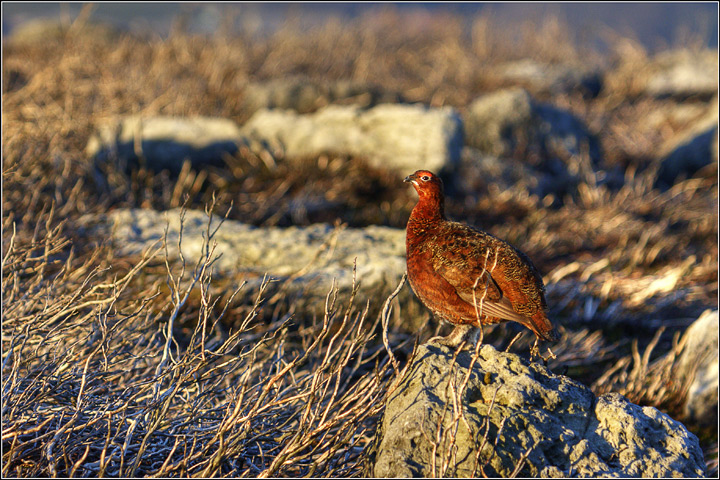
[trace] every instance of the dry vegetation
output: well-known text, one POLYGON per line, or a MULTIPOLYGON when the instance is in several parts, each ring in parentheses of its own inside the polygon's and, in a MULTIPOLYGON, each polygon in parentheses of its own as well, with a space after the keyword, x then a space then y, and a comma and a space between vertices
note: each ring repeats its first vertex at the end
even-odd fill
MULTIPOLYGON (((388 357, 379 355, 384 345, 370 342, 372 329, 363 328, 368 309, 353 308, 354 294, 346 305, 338 305, 336 289, 329 291, 324 315, 305 326, 293 325, 291 312, 263 312, 264 287, 252 304, 231 309, 232 297, 243 287, 242 283, 225 303, 212 291, 213 233, 208 230, 205 254, 192 269, 182 261, 175 268, 166 263, 166 278, 150 282, 138 278, 164 249, 164 242, 151 249, 124 275, 112 272, 113 252, 104 247, 76 269, 70 260, 59 265, 52 259, 68 245, 59 228, 42 231, 37 246, 11 245, 3 261, 11 273, 4 278, 6 332, 14 332, 5 348, 3 435, 5 475, 118 476, 348 476, 357 472, 390 378, 388 357), (225 316, 236 319, 228 325, 225 316)), ((52 222, 52 212, 46 216, 46 226, 52 222)))
MULTIPOLYGON (((291 22, 267 37, 228 31, 211 36, 190 35, 177 27, 168 39, 123 35, 113 40, 89 34, 82 15, 59 42, 3 46, 2 345, 3 350, 2 469, 3 476, 360 476, 384 400, 416 342, 435 333, 404 330, 395 309, 387 341, 399 358, 397 367, 383 344, 380 314, 385 298, 338 298, 329 284, 325 315, 312 316, 260 291, 246 292, 242 283, 212 278, 212 232, 208 231, 206 257, 196 265, 166 262, 162 241, 140 258, 116 258, 110 244, 78 235, 77 217, 121 207, 167 209, 183 204, 200 210, 210 205, 227 217, 262 226, 342 221, 354 226, 376 224, 403 227, 415 200, 391 172, 369 168, 359 159, 328 155, 290 166, 277 151, 243 149, 222 167, 195 171, 187 165, 178 176, 137 167, 130 172, 88 159, 83 151, 96 123, 125 113, 220 116, 244 123, 243 92, 248 82, 301 74, 316 80, 353 79, 402 93, 407 101, 464 108, 479 94, 500 86, 491 74, 494 63, 521 58, 611 63, 619 53, 600 55, 569 42, 565 25, 553 19, 508 31, 494 28, 491 18, 477 17, 468 31, 459 17, 418 15, 413 23, 389 8, 345 25, 334 19, 308 32, 291 22), (317 198, 318 209, 298 209, 298 199, 317 198)), ((520 187, 479 197, 467 187, 448 200, 449 216, 483 227, 523 248, 546 275, 549 305, 566 332, 549 367, 592 385, 595 391, 619 390, 634 401, 654 405, 678 419, 686 385, 673 385, 672 359, 657 364, 650 361, 677 349, 677 334, 707 308, 717 308, 717 171, 708 170, 663 192, 652 187, 656 171, 650 149, 683 127, 669 124, 660 129, 637 128, 649 114, 671 100, 622 101, 622 89, 617 88, 592 100, 560 93, 551 100, 581 117, 600 138, 608 165, 625 170, 625 185, 614 191, 588 180, 553 209, 520 187)), ((711 472, 717 473, 717 432, 697 429, 711 472)), ((487 331, 484 340, 504 349, 517 330, 510 324, 487 331)), ((402 305, 402 316, 428 314, 415 304, 402 305)), ((530 339, 526 334, 511 350, 526 353, 530 339)))

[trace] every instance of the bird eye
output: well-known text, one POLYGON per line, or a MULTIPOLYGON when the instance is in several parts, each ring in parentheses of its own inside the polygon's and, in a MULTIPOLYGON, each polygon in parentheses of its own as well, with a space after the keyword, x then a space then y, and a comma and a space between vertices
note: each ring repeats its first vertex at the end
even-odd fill
POLYGON ((431 178, 427 175, 423 175, 421 178, 421 180, 425 181, 429 181, 430 179, 431 178))

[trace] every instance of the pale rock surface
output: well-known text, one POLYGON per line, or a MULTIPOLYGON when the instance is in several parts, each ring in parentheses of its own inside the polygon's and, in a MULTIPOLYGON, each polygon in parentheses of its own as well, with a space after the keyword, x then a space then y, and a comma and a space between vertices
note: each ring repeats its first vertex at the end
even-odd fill
POLYGON ((357 106, 330 105, 311 114, 302 115, 292 110, 264 109, 258 110, 243 127, 243 133, 251 139, 275 147, 280 147, 288 158, 311 157, 326 153, 346 154, 365 158, 370 165, 392 169, 405 176, 422 167, 437 172, 454 166, 459 160, 462 147, 462 123, 456 112, 451 107, 431 108, 420 105, 382 104, 369 109, 363 109, 357 106))
POLYGON ((366 475, 380 477, 480 476, 507 477, 513 474, 525 477, 698 477, 704 476, 704 460, 698 439, 681 424, 653 407, 641 407, 614 393, 596 397, 589 388, 564 376, 554 374, 538 363, 531 363, 514 354, 499 352, 489 345, 481 345, 477 362, 471 366, 472 352, 460 352, 453 366, 453 351, 445 346, 421 345, 406 377, 390 395, 372 447, 366 475), (515 471, 524 456, 526 461, 515 471), (460 388, 467 377, 466 389, 460 388))
MULTIPOLYGON (((338 229, 326 224, 317 224, 306 227, 257 227, 226 219, 212 240, 217 243, 215 254, 222 254, 212 267, 217 274, 248 281, 252 285, 257 286, 266 274, 280 282, 291 279, 287 292, 301 294, 305 301, 322 304, 333 283, 342 291, 349 292, 353 283, 353 267, 360 282, 360 291, 366 294, 393 291, 405 271, 405 230, 379 226, 371 226, 361 229, 346 228, 338 229)), ((180 208, 162 212, 146 209, 118 209, 103 215, 87 216, 83 218, 84 223, 102 238, 109 236, 118 256, 139 255, 154 243, 163 239, 167 227, 167 242, 169 258, 173 261, 179 259, 178 242, 180 231, 180 208)), ((204 212, 191 210, 186 212, 183 224, 181 248, 189 269, 203 253, 203 237, 206 233, 208 218, 204 212)), ((214 215, 211 231, 219 224, 219 217, 214 215)))
POLYGON ((719 362, 718 351, 718 310, 706 310, 686 331, 683 339, 685 346, 678 362, 678 376, 683 380, 687 379, 692 381, 690 386, 684 412, 685 419, 705 425, 717 424, 718 396, 719 381, 718 376, 718 366, 719 362))

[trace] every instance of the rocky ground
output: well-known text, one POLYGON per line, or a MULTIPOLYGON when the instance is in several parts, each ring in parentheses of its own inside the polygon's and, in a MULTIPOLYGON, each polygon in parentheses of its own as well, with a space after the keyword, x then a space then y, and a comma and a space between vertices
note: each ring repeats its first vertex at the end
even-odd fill
POLYGON ((307 32, 292 23, 263 38, 240 31, 200 37, 177 29, 166 39, 128 35, 80 17, 72 25, 36 24, 3 41, 3 475, 296 476, 515 475, 530 476, 717 476, 718 294, 718 53, 689 42, 654 53, 617 34, 608 53, 572 44, 558 21, 523 26, 519 37, 478 16, 467 36, 454 16, 434 18, 421 33, 391 8, 341 26, 332 20, 307 32), (404 227, 416 198, 401 178, 421 167, 437 171, 446 183, 448 215, 505 239, 527 253, 544 276, 551 316, 563 335, 545 362, 527 360, 531 335, 513 324, 488 328, 477 355, 422 345, 430 336, 444 332, 404 284, 404 227))

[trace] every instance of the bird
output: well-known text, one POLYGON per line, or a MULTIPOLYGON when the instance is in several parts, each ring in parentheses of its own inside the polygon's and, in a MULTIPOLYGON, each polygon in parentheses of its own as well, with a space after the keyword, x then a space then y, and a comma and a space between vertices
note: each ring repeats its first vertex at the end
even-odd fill
POLYGON ((404 182, 411 183, 419 198, 410 215, 406 230, 406 260, 408 281, 416 296, 436 317, 454 326, 454 330, 446 337, 433 337, 429 342, 456 348, 462 344, 472 347, 476 345, 483 325, 511 321, 517 322, 530 329, 537 336, 532 351, 536 353, 538 339, 554 342, 559 339, 559 334, 548 318, 544 284, 538 271, 526 255, 505 241, 483 231, 464 224, 448 220, 445 215, 443 181, 429 170, 419 170, 405 178, 404 182))

